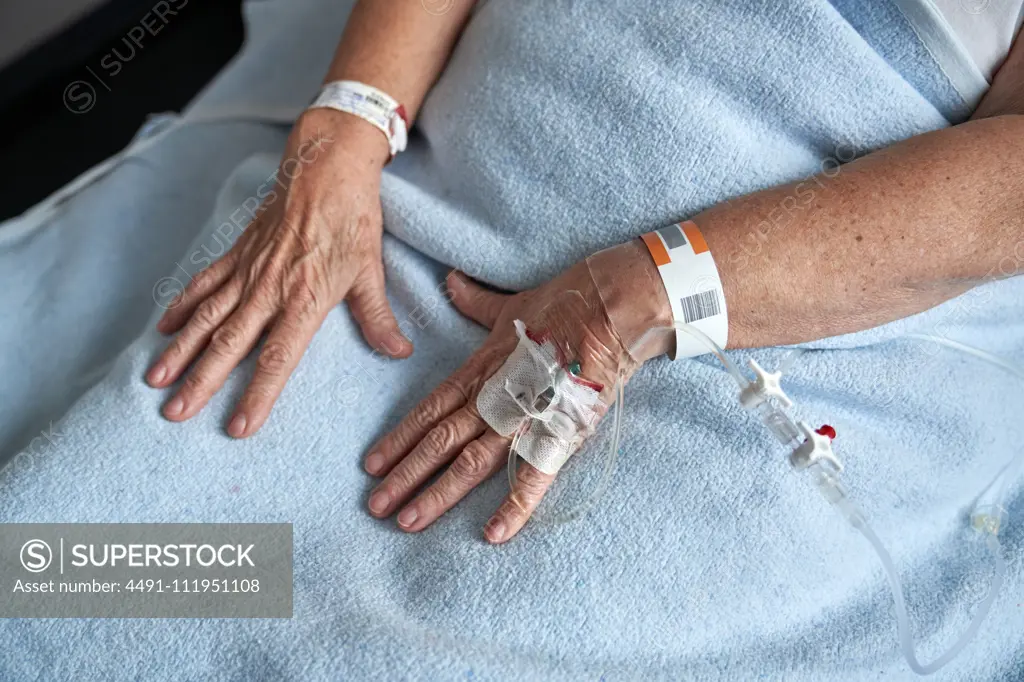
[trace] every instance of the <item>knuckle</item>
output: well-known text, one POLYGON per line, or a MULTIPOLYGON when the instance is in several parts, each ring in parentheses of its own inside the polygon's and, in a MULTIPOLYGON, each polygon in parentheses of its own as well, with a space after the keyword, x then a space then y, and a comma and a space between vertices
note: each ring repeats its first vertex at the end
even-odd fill
POLYGON ((444 453, 453 447, 458 439, 458 433, 457 429, 453 423, 447 420, 442 422, 429 431, 423 442, 424 447, 427 452, 436 453, 444 453))
POLYGON ((232 326, 222 326, 214 332, 211 338, 211 342, 208 351, 214 355, 220 357, 234 356, 241 352, 244 341, 242 334, 238 329, 232 326))
POLYGON ((369 321, 377 323, 381 323, 386 321, 393 316, 386 297, 382 294, 378 296, 374 295, 361 296, 360 301, 363 316, 369 321))
POLYGON ((428 509, 437 512, 445 509, 450 506, 449 499, 453 505, 457 496, 447 486, 439 485, 432 485, 422 493, 420 497, 421 501, 421 509, 428 509))
POLYGON ((165 351, 165 356, 172 358, 186 358, 190 355, 191 347, 187 342, 185 333, 183 332, 175 337, 165 351))
POLYGON ((277 293, 281 282, 282 270, 279 265, 260 254, 250 260, 245 269, 245 280, 252 291, 267 293, 277 293))
POLYGON ((205 299, 196 309, 193 317, 196 323, 202 327, 207 329, 216 325, 221 320, 221 309, 217 302, 213 299, 205 299))
POLYGON ((529 514, 531 510, 537 506, 544 495, 546 491, 547 487, 544 481, 535 476, 526 475, 518 477, 514 489, 509 496, 509 501, 513 507, 523 514, 529 514))
POLYGON ((478 422, 483 422, 484 420, 480 414, 475 401, 469 400, 466 404, 464 408, 469 417, 474 420, 478 422))
POLYGON ((208 268, 201 271, 193 276, 189 285, 186 289, 186 294, 191 294, 205 289, 213 284, 213 273, 211 273, 209 268, 208 268))
POLYGON ((410 491, 414 489, 418 486, 418 480, 411 466, 406 462, 402 462, 391 471, 381 488, 386 490, 393 499, 397 497, 403 497, 410 491))
POLYGON ((469 403, 471 395, 459 380, 450 375, 439 385, 438 394, 448 396, 456 396, 469 403))
POLYGON ((431 429, 440 420, 446 416, 444 406, 443 396, 439 393, 435 392, 427 396, 422 402, 418 410, 414 411, 414 415, 413 420, 416 427, 421 430, 431 429))
POLYGON ((476 409, 475 402, 470 397, 478 395, 487 379, 489 375, 474 373, 465 386, 466 387, 459 386, 458 389, 462 395, 467 404, 472 405, 474 410, 476 409))
POLYGON ((277 285, 274 279, 270 277, 259 277, 258 275, 250 279, 252 285, 250 298, 254 304, 263 309, 273 309, 279 298, 277 294, 277 285))
POLYGON ((519 477, 517 483, 517 487, 529 500, 539 501, 547 489, 547 484, 545 480, 541 479, 537 474, 532 475, 524 475, 519 477))
POLYGON ((271 268, 266 267, 262 258, 252 258, 245 268, 246 280, 255 287, 259 287, 261 284, 270 282, 273 272, 271 268))
POLYGON ((451 467, 452 474, 461 481, 474 483, 485 477, 489 473, 492 463, 491 455, 480 442, 475 441, 468 445, 454 462, 451 467))
POLYGON ((215 269, 217 264, 208 267, 197 273, 192 279, 190 288, 193 292, 206 290, 214 285, 217 279, 217 273, 215 269))
POLYGON ((318 297, 314 287, 305 284, 295 287, 289 299, 289 305, 295 312, 298 316, 300 320, 307 320, 319 310, 320 306, 320 297, 318 297))
POLYGON ((275 374, 281 374, 285 372, 290 364, 291 354, 289 350, 284 344, 278 343, 268 343, 262 350, 257 360, 257 368, 264 373, 275 374))
POLYGON ((205 373, 201 369, 197 368, 188 374, 183 383, 183 388, 182 392, 192 395, 201 395, 205 390, 205 386, 207 382, 205 373))
POLYGON ((254 410, 259 409, 263 406, 272 405, 277 396, 277 391, 274 385, 270 383, 262 381, 253 381, 249 386, 246 391, 243 401, 246 407, 254 410))

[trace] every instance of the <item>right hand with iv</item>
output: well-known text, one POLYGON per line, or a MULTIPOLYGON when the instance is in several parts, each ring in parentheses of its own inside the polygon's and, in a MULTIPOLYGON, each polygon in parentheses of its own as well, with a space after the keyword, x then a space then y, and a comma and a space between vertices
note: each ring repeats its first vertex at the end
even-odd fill
POLYGON ((193 365, 181 387, 162 410, 171 421, 185 421, 199 412, 266 332, 266 340, 258 355, 256 371, 227 428, 231 436, 245 438, 261 428, 279 394, 329 311, 344 299, 370 345, 396 358, 411 355, 412 344, 401 334, 385 294, 382 254, 382 221, 379 192, 382 168, 390 156, 386 138, 370 124, 346 113, 322 109, 307 111, 297 122, 288 141, 275 186, 233 247, 219 260, 195 277, 158 323, 159 331, 177 336, 150 369, 146 378, 151 387, 169 387, 193 365))
POLYGON ((364 465, 369 473, 384 477, 369 498, 370 512, 384 518, 400 510, 397 525, 410 533, 423 530, 478 485, 506 465, 511 446, 523 460, 512 491, 485 527, 485 537, 492 543, 506 542, 523 527, 551 484, 559 467, 581 445, 614 400, 616 382, 626 380, 644 360, 669 351, 670 338, 662 335, 640 350, 632 346, 647 329, 672 324, 671 309, 651 256, 638 240, 598 253, 537 288, 511 295, 490 291, 455 271, 448 277, 448 292, 458 311, 492 331, 482 346, 453 374, 443 382, 370 450, 364 465), (428 487, 427 482, 443 469, 443 473, 428 487))

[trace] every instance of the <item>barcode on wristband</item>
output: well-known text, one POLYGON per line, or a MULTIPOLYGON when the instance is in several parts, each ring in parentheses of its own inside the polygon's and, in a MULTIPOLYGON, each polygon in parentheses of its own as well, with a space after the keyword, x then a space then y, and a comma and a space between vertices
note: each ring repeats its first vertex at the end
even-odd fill
POLYGON ((682 298, 681 303, 684 319, 687 324, 714 316, 721 313, 721 309, 719 300, 716 290, 709 290, 682 298))

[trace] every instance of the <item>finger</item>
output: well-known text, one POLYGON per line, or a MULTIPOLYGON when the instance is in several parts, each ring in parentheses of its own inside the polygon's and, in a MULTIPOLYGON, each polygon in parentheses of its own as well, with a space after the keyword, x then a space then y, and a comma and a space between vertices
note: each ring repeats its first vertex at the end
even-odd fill
POLYGON ((489 329, 493 327, 503 307, 509 296, 492 291, 476 283, 460 271, 454 270, 447 276, 447 284, 453 305, 465 316, 489 329))
POLYGON ((240 307, 212 333, 209 344, 186 378, 184 384, 175 396, 164 406, 163 415, 173 421, 184 421, 195 415, 223 385, 230 373, 254 347, 260 335, 273 315, 272 306, 258 303, 252 298, 240 307))
POLYGON ((392 357, 405 358, 413 353, 412 343, 402 334, 386 296, 383 267, 379 265, 365 272, 354 283, 347 298, 349 307, 365 338, 370 346, 392 357))
MULTIPOLYGON (((370 496, 368 505, 372 515, 385 518, 426 482, 436 471, 449 462, 472 441, 482 435, 487 429, 486 423, 481 419, 473 406, 465 406, 435 426, 413 450, 395 466, 370 496)), ((380 475, 385 472, 378 469, 376 473, 380 475)), ((371 465, 368 459, 367 468, 371 465)))
POLYGON ((398 517, 398 524, 404 531, 415 532, 422 530, 451 508, 476 486, 485 480, 501 467, 507 456, 510 440, 489 429, 482 436, 469 443, 441 477, 401 511, 398 517))
POLYGON ((366 468, 369 473, 375 474, 389 470, 425 438, 428 433, 442 420, 467 403, 469 392, 463 384, 462 378, 473 370, 468 362, 465 366, 449 377, 424 399, 390 432, 383 437, 371 448, 366 460, 366 468))
POLYGON ((147 373, 147 382, 154 387, 165 387, 176 381, 189 365, 207 345, 215 331, 231 314, 237 307, 242 295, 243 287, 241 280, 234 278, 221 288, 196 306, 190 320, 160 356, 147 373))
POLYGON ((168 308, 156 325, 157 330, 164 334, 171 334, 176 332, 191 319, 199 305, 212 294, 220 289, 234 273, 237 259, 237 252, 232 248, 225 256, 194 276, 185 290, 168 304, 168 308))
POLYGON ((522 462, 518 468, 515 487, 485 526, 484 531, 486 539, 493 544, 503 543, 518 533, 528 520, 555 479, 555 475, 542 472, 526 462, 522 462))
POLYGON ((231 437, 242 438, 252 435, 264 424, 273 406, 327 314, 318 308, 314 299, 294 298, 286 304, 286 309, 269 334, 258 356, 255 374, 239 403, 227 429, 231 437))

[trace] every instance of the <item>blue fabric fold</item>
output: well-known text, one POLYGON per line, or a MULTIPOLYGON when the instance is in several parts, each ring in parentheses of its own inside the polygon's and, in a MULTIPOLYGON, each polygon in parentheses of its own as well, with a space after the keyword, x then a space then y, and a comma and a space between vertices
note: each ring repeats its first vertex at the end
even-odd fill
MULTIPOLYGON (((360 469, 364 450, 462 362, 486 334, 450 309, 439 287, 451 266, 505 289, 531 287, 597 250, 751 191, 812 175, 841 161, 948 124, 956 101, 932 63, 891 64, 852 3, 841 12, 823 0, 676 2, 645 0, 491 0, 479 6, 422 110, 408 150, 387 167, 383 183, 384 253, 391 303, 417 350, 407 361, 386 361, 366 347, 344 305, 330 313, 260 435, 241 443, 224 435, 224 423, 253 369, 250 357, 203 412, 187 424, 166 423, 157 410, 170 393, 147 388, 142 374, 168 341, 153 330, 160 302, 239 232, 220 230, 278 166, 289 122, 315 93, 351 3, 248 2, 245 49, 175 124, 76 191, 55 197, 45 208, 0 226, 0 452, 9 464, 0 474, 0 522, 293 522, 295 531, 295 616, 289 620, 5 620, 0 679, 224 680, 447 679, 720 679, 851 680, 914 679, 898 651, 890 594, 870 548, 785 463, 785 453, 740 406, 724 372, 708 359, 649 362, 628 386, 623 447, 608 492, 576 523, 529 525, 515 541, 498 549, 484 544, 480 529, 508 489, 502 475, 483 485, 426 532, 408 536, 364 511, 371 480, 360 469)), ((965 522, 973 500, 1020 445, 1022 401, 1017 382, 967 357, 896 338, 906 332, 938 333, 1024 360, 1024 283, 1019 278, 992 283, 916 317, 862 333, 809 344, 786 384, 804 419, 836 427, 845 480, 890 548, 905 580, 922 660, 934 658, 962 631, 984 590, 986 565, 966 560, 972 543, 965 522)), ((1024 500, 1017 481, 1009 499, 1010 524, 1001 537, 1009 566, 1007 584, 977 640, 937 680, 1017 680, 1024 670, 1024 612, 1021 608, 1024 500)), ((605 456, 595 445, 569 463, 549 510, 585 495, 599 479, 605 456)), ((897 28, 886 37, 893 53, 916 54, 914 32, 897 28)), ((736 354, 774 368, 785 348, 736 354)), ((1023 248, 1005 261, 1011 272, 1024 262, 1023 248)))

